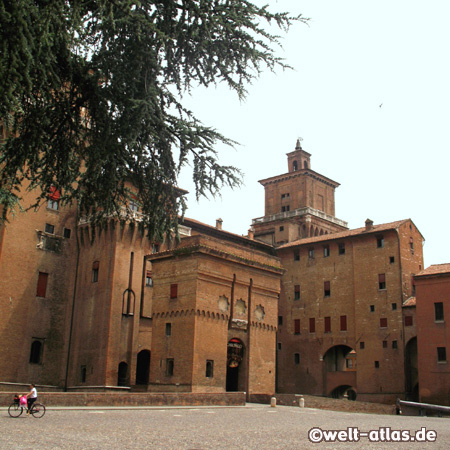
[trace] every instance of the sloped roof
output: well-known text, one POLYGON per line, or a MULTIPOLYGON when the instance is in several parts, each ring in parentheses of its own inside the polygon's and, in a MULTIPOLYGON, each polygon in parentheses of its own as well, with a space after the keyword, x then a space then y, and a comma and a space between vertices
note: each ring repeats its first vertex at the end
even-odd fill
POLYGON ((413 297, 409 297, 403 304, 402 307, 412 307, 416 306, 416 297, 412 296, 413 297))
POLYGON ((450 263, 446 263, 444 264, 438 264, 432 265, 415 275, 415 277, 429 276, 445 274, 450 274, 450 263))

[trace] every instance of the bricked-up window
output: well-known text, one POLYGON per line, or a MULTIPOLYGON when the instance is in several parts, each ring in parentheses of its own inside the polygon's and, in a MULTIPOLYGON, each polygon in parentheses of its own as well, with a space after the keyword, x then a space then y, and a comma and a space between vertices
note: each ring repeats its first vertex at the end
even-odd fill
POLYGON ((300 259, 300 254, 299 250, 295 250, 294 253, 294 261, 299 261, 300 259))
POLYGON ((54 234, 54 227, 55 229, 54 225, 46 223, 45 226, 45 232, 49 234, 54 234))
POLYGON ((174 359, 172 358, 167 358, 166 361, 166 376, 170 377, 173 376, 174 372, 174 359))
POLYGON ((172 324, 170 323, 166 323, 165 326, 165 335, 167 336, 171 336, 172 334, 172 324))
POLYGON ((330 255, 330 249, 329 245, 327 245, 323 247, 323 253, 324 257, 329 257, 330 255))
POLYGON ((387 328, 387 318, 380 318, 380 328, 387 328))
POLYGON ((434 303, 435 315, 435 321, 438 322, 444 321, 444 310, 443 303, 441 302, 436 302, 434 303))
POLYGON ((366 342, 362 341, 360 343, 360 349, 364 349, 365 347, 365 343, 366 342))
POLYGON ((331 290, 330 281, 325 281, 324 284, 324 297, 330 297, 331 293, 331 290))
POLYGON ((331 317, 324 317, 324 332, 326 333, 330 333, 331 331, 331 317))
POLYGON ((295 319, 294 322, 294 334, 300 334, 300 319, 295 319))
POLYGON ((176 284, 171 284, 170 287, 170 297, 171 299, 175 299, 178 298, 178 285, 176 284))
POLYGON ((145 285, 148 287, 153 287, 152 271, 146 271, 146 276, 145 285))
POLYGON ((298 353, 294 353, 294 364, 299 365, 300 363, 300 354, 298 353))
POLYGON ((383 248, 384 246, 384 237, 381 235, 380 235, 376 237, 377 243, 377 248, 383 248))
POLYGON ((316 329, 315 328, 315 318, 310 318, 309 321, 309 329, 310 333, 315 333, 316 329))
POLYGON ((208 378, 213 378, 214 372, 214 361, 212 360, 207 360, 206 363, 206 367, 205 376, 208 378))
POLYGON ((46 292, 48 280, 48 273, 39 272, 37 285, 37 289, 36 296, 39 297, 46 297, 46 292))
POLYGON ((386 283, 385 274, 379 274, 378 277, 379 290, 385 290, 386 288, 386 283))
POLYGON ((404 320, 405 326, 412 326, 413 324, 413 317, 411 316, 405 316, 404 320))
POLYGON ((32 341, 30 353, 30 358, 29 360, 30 364, 42 364, 43 349, 44 345, 44 340, 42 339, 33 339, 32 341))
POLYGON ((300 285, 295 285, 294 288, 294 300, 300 300, 300 285))
POLYGON ((388 343, 387 340, 383 340, 382 345, 383 348, 387 348, 388 347, 388 343))
POLYGON ((92 266, 92 282, 98 282, 99 272, 99 261, 95 261, 92 266))
POLYGON ((338 245, 338 254, 340 255, 344 255, 345 253, 345 245, 346 244, 342 243, 338 245))
POLYGON ((308 251, 308 258, 310 259, 314 259, 315 257, 315 249, 313 248, 309 248, 308 251))
POLYGON ((343 331, 347 331, 347 317, 346 315, 342 315, 341 317, 340 315, 340 330, 343 331))
POLYGON ((446 354, 446 347, 437 347, 437 361, 440 362, 445 362, 447 361, 446 354))
POLYGON ((393 340, 392 343, 392 349, 396 349, 398 348, 398 344, 397 340, 393 340))

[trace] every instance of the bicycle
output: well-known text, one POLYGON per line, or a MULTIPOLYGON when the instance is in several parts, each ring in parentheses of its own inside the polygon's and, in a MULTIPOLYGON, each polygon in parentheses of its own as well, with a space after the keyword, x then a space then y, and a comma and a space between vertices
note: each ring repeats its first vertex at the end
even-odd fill
MULTIPOLYGON (((11 417, 16 418, 22 415, 23 411, 28 409, 24 406, 20 405, 19 398, 15 398, 13 403, 8 407, 8 413, 11 417)), ((39 418, 43 417, 46 411, 46 407, 42 403, 34 402, 30 409, 30 414, 35 418, 39 418)))

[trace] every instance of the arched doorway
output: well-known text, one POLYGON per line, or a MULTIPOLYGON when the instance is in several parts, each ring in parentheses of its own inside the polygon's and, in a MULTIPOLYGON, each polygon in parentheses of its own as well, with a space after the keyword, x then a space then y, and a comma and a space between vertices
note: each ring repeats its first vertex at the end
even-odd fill
POLYGON ((125 362, 121 362, 118 367, 118 378, 117 385, 120 386, 127 386, 128 384, 128 364, 125 362))
POLYGON ((340 398, 347 396, 352 399, 356 398, 356 382, 357 356, 355 351, 350 347, 346 345, 335 345, 328 349, 323 357, 324 391, 324 395, 340 398))
POLYGON ((150 364, 150 350, 143 350, 138 353, 137 357, 136 376, 136 385, 148 385, 149 378, 150 364))
POLYGON ((419 401, 418 391, 419 393, 418 380, 418 371, 417 348, 417 337, 411 338, 406 345, 405 352, 405 366, 406 388, 406 399, 412 401, 419 401))
POLYGON ((227 347, 227 364, 226 387, 226 391, 234 392, 239 390, 239 377, 242 370, 242 362, 244 350, 244 346, 241 340, 237 338, 233 338, 228 342, 227 347))

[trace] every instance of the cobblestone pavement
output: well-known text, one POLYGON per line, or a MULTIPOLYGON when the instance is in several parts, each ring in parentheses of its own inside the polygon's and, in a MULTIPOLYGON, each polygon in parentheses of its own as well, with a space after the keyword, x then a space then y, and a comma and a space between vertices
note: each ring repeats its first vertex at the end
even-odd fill
POLYGON ((114 449, 161 449, 182 450, 251 449, 261 450, 272 449, 400 449, 450 449, 450 419, 364 414, 319 410, 306 408, 259 405, 250 404, 245 407, 150 408, 146 409, 93 409, 48 408, 45 416, 41 419, 23 416, 15 419, 9 417, 6 409, 0 409, 0 449, 114 449), (319 427, 325 430, 345 430, 349 427, 357 427, 362 432, 377 430, 381 427, 390 427, 392 436, 394 430, 409 430, 414 432, 423 428, 437 431, 436 441, 432 443, 417 442, 407 443, 370 442, 367 438, 361 437, 359 442, 312 443, 308 439, 308 431, 314 427, 319 427))

